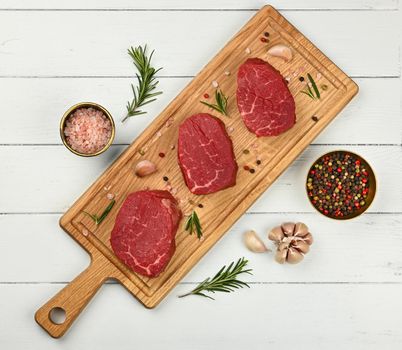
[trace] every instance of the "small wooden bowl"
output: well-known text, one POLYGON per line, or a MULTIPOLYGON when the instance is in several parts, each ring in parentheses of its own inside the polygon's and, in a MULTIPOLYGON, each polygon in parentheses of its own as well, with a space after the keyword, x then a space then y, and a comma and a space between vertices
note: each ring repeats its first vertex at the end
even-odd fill
POLYGON ((84 157, 91 157, 96 156, 106 151, 110 146, 113 142, 115 135, 115 124, 113 119, 110 113, 102 106, 98 104, 91 102, 81 102, 69 108, 64 114, 60 122, 60 136, 64 145, 65 145, 68 150, 77 155, 84 157), (110 120, 112 129, 110 138, 107 144, 100 150, 94 153, 87 154, 85 153, 81 153, 77 151, 70 147, 70 146, 67 142, 64 132, 65 124, 70 115, 74 113, 77 109, 82 108, 91 108, 97 109, 103 112, 106 117, 110 120))
POLYGON ((353 152, 342 150, 335 150, 322 155, 315 160, 309 169, 307 174, 306 181, 306 190, 307 196, 311 205, 321 214, 328 218, 339 220, 347 220, 355 218, 359 216, 367 210, 371 205, 374 199, 376 192, 376 178, 373 170, 368 162, 364 158, 357 154, 353 152), (331 156, 335 153, 349 154, 361 160, 366 166, 368 174, 368 178, 370 186, 367 197, 365 199, 366 204, 362 207, 350 214, 342 217, 338 216, 338 217, 327 215, 320 211, 312 202, 310 197, 308 194, 309 191, 307 185, 309 175, 315 164, 322 158, 326 156, 331 156))

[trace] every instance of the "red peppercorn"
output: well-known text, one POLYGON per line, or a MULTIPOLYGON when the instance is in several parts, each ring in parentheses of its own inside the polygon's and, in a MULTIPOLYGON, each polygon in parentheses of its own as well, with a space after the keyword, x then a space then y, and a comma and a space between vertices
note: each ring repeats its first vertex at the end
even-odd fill
POLYGON ((250 170, 249 166, 245 165, 243 168, 244 170, 249 171, 250 170))
POLYGON ((161 152, 159 153, 159 157, 163 158, 164 156, 165 158, 165 153, 161 152))
POLYGON ((261 40, 259 41, 266 43, 267 41, 267 39, 263 37, 259 39, 261 40))
POLYGON ((206 99, 210 97, 208 93, 206 93, 202 96, 204 96, 205 99, 206 97, 206 99))

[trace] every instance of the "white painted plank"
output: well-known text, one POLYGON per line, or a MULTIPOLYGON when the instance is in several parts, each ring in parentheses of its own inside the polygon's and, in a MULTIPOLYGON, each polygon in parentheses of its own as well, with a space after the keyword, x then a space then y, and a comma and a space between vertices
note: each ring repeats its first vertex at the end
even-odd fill
MULTIPOLYGON (((119 146, 113 147, 104 154, 94 158, 87 158, 79 157, 71 153, 62 146, 24 146, 2 146, 0 150, 0 158, 2 162, 0 169, 0 183, 2 187, 2 194, 0 204, 0 212, 56 212, 65 211, 76 199, 116 157, 124 148, 119 146)), ((293 164, 261 197, 250 210, 254 212, 314 212, 307 199, 305 191, 305 179, 309 166, 322 154, 335 148, 334 146, 310 146, 293 164)), ((378 189, 377 196, 373 204, 369 209, 373 212, 402 212, 402 185, 400 179, 400 175, 402 171, 402 148, 398 146, 385 146, 381 147, 365 146, 349 146, 344 147, 365 157, 376 171, 378 182, 378 189)))
MULTIPOLYGON (((104 0, 69 0, 68 2, 60 0, 37 0, 33 1, 19 0, 0 0, 0 9, 157 9, 254 9, 258 9, 267 4, 266 0, 254 0, 250 1, 240 0, 206 0, 202 1, 188 0, 155 0, 151 1, 147 0, 136 0, 135 2, 130 0, 120 0, 116 1, 104 0)), ((398 5, 398 0, 339 0, 335 1, 331 0, 306 0, 302 2, 298 0, 271 0, 269 3, 279 9, 366 9, 370 10, 381 9, 396 9, 398 5)))
MULTIPOLYGON (((125 52, 129 46, 147 43, 157 50, 155 57, 155 65, 165 67, 160 74, 171 76, 187 76, 196 74, 223 46, 253 14, 248 11, 192 11, 184 13, 179 11, 136 12, 78 11, 2 11, 0 15, 0 41, 1 45, 0 68, 0 76, 44 76, 51 75, 74 76, 79 75, 118 76, 132 76, 133 68, 125 52)), ((332 59, 349 74, 355 76, 399 76, 399 58, 398 53, 399 33, 396 29, 398 21, 398 11, 287 11, 285 15, 292 22, 332 59)))
MULTIPOLYGON (((203 280, 220 267, 243 256, 250 260, 249 264, 253 271, 253 276, 249 279, 254 282, 291 283, 329 282, 333 283, 358 282, 388 282, 402 282, 402 214, 379 215, 375 214, 367 214, 355 220, 337 223, 318 214, 311 214, 249 214, 242 217, 239 221, 196 266, 184 279, 185 282, 198 282, 203 280), (302 221, 309 225, 315 241, 304 261, 297 265, 280 265, 275 262, 273 253, 261 254, 252 253, 245 248, 242 241, 243 233, 251 229, 256 231, 270 249, 275 247, 267 238, 268 229, 287 221, 302 221)), ((88 255, 58 225, 59 215, 0 215, 0 283, 23 282, 61 282, 70 281, 84 269, 89 263, 88 255), (18 247, 18 253, 9 247, 18 247)))
MULTIPOLYGON (((164 94, 159 96, 157 101, 147 106, 148 114, 143 116, 133 118, 122 125, 120 121, 125 111, 126 100, 131 99, 130 78, 110 79, 106 78, 56 79, 47 78, 39 79, 21 79, 0 79, 0 88, 2 92, 2 112, 0 116, 0 120, 3 125, 7 124, 7 128, 0 128, 0 144, 14 143, 23 144, 60 144, 59 125, 62 114, 72 105, 80 101, 96 101, 104 105, 111 112, 115 119, 117 129, 115 143, 122 144, 128 144, 140 134, 153 119, 189 82, 192 78, 165 78, 160 80, 160 87, 164 94), (24 103, 20 103, 22 95, 24 103)), ((360 87, 359 94, 324 132, 317 139, 314 143, 361 144, 401 144, 402 123, 400 107, 400 101, 399 78, 387 79, 382 78, 374 79, 362 78, 355 81, 360 87), (379 91, 388 92, 378 98, 379 91)), ((230 103, 236 103, 233 99, 230 103)))
POLYGON ((54 349, 56 345, 67 350, 108 349, 181 349, 204 350, 209 349, 242 350, 250 347, 254 350, 279 349, 321 349, 324 343, 325 350, 351 349, 358 350, 377 350, 381 348, 389 350, 399 350, 402 339, 402 313, 397 311, 402 308, 402 285, 253 285, 250 289, 238 291, 229 295, 219 295, 215 301, 193 297, 178 299, 174 295, 187 291, 190 286, 180 286, 155 310, 147 310, 138 303, 119 285, 109 285, 102 288, 93 301, 86 309, 63 339, 56 342, 34 323, 33 316, 36 309, 62 287, 58 285, 0 285, 0 307, 2 311, 0 332, 3 348, 10 350, 24 349, 33 346, 40 350, 54 349))

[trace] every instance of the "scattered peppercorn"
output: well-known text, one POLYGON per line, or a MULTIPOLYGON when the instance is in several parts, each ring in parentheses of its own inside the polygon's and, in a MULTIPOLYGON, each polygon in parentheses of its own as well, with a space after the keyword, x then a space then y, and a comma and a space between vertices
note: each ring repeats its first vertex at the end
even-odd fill
POLYGON ((206 99, 210 97, 208 93, 206 93, 202 96, 204 96, 205 99, 206 97, 206 99))
POLYGON ((315 122, 317 122, 319 120, 317 116, 312 116, 312 120, 315 122))
POLYGON ((258 165, 260 165, 261 164, 261 160, 257 160, 256 163, 258 165))
POLYGON ((164 158, 165 157, 165 153, 161 152, 159 153, 159 157, 164 158))
POLYGON ((247 149, 245 149, 244 151, 243 149, 243 154, 248 154, 251 152, 247 149))
POLYGON ((166 183, 169 179, 167 176, 164 176, 163 179, 166 183))
POLYGON ((267 37, 271 36, 270 35, 270 33, 268 32, 264 32, 264 36, 267 37))
POLYGON ((322 90, 325 91, 329 88, 328 87, 326 84, 322 84, 321 87, 322 90))
POLYGON ((269 40, 263 37, 259 39, 261 40, 260 41, 264 43, 267 43, 268 41, 269 40))
POLYGON ((306 186, 309 198, 312 204, 322 213, 327 216, 334 218, 340 218, 351 217, 358 212, 363 212, 367 206, 367 200, 371 187, 369 176, 371 169, 365 161, 355 154, 349 152, 339 151, 328 153, 317 160, 310 169, 308 174, 306 186))
POLYGON ((251 172, 249 173, 253 173, 251 174, 255 173, 255 169, 250 169, 249 171, 251 172))
POLYGON ((244 170, 249 171, 250 170, 249 166, 245 165, 243 168, 244 170))
POLYGON ((198 204, 199 209, 200 208, 203 208, 204 207, 203 204, 199 203, 201 204, 198 204))
POLYGON ((299 79, 300 82, 303 82, 305 80, 303 76, 300 76, 299 79))

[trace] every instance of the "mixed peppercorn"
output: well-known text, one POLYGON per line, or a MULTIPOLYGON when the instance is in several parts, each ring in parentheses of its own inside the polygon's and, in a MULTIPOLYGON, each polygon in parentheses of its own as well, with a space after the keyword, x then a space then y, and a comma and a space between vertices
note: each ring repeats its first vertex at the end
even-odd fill
POLYGON ((368 205, 367 201, 371 185, 370 180, 371 170, 365 161, 358 156, 352 153, 341 151, 335 151, 327 154, 318 159, 310 169, 307 179, 307 190, 310 201, 320 212, 327 216, 340 219, 350 217, 362 212, 366 209, 368 205))

